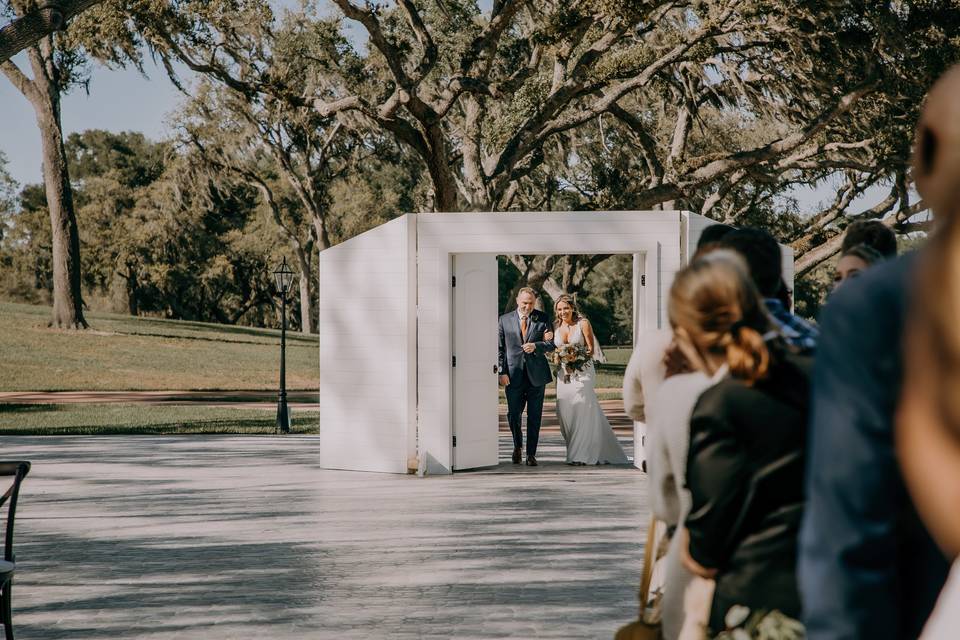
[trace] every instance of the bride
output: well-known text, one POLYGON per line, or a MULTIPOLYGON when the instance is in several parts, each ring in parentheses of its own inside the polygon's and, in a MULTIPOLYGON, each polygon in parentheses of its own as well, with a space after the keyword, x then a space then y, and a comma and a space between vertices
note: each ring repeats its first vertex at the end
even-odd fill
POLYGON ((566 294, 562 294, 555 303, 555 343, 558 347, 567 344, 583 344, 592 358, 583 371, 574 372, 565 382, 565 376, 557 376, 557 410, 561 431, 567 447, 567 463, 576 465, 613 464, 626 464, 628 460, 611 427, 600 405, 594 389, 596 373, 593 361, 602 358, 598 343, 589 322, 578 313, 574 299, 566 294))

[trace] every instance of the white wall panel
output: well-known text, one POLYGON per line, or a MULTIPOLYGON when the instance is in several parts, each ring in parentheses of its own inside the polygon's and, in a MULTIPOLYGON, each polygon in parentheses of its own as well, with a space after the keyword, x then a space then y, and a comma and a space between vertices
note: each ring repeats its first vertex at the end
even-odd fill
POLYGON ((415 215, 406 215, 320 253, 319 263, 320 333, 320 463, 326 468, 406 473, 407 457, 415 453, 416 379, 416 320, 415 215))

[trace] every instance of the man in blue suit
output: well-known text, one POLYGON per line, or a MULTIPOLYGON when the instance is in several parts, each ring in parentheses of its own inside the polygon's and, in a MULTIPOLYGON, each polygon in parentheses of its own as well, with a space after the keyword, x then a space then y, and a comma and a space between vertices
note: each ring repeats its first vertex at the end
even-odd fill
POLYGON ((516 299, 517 309, 499 317, 499 342, 498 365, 500 383, 504 385, 508 406, 508 421, 514 439, 513 464, 520 464, 523 445, 523 436, 521 428, 521 415, 525 407, 527 412, 527 466, 537 466, 536 453, 539 438, 545 387, 552 379, 550 367, 544 354, 555 349, 551 327, 546 314, 534 308, 538 296, 533 289, 526 287, 520 290, 516 299))

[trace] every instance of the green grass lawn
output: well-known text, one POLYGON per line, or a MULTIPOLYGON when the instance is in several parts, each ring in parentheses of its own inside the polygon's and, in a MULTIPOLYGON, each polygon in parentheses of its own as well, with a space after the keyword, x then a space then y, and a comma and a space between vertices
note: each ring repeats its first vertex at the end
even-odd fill
MULTIPOLYGON (((280 331, 194 322, 175 321, 91 312, 85 316, 92 327, 86 331, 65 331, 46 328, 49 307, 0 302, 0 390, 5 391, 265 389, 275 389, 278 383, 280 331)), ((289 389, 316 389, 319 384, 317 336, 287 333, 287 385, 289 389)))
MULTIPOLYGON (((266 434, 275 432, 276 416, 275 410, 243 409, 180 405, 93 404, 0 404, 0 435, 184 434, 266 434)), ((318 433, 319 412, 292 409, 291 433, 318 433)))

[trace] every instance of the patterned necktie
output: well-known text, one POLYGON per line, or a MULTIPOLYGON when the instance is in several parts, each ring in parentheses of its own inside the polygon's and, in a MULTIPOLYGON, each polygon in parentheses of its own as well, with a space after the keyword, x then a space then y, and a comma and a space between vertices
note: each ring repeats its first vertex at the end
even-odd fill
POLYGON ((521 335, 524 340, 526 339, 527 329, 527 317, 522 315, 521 320, 521 335))

